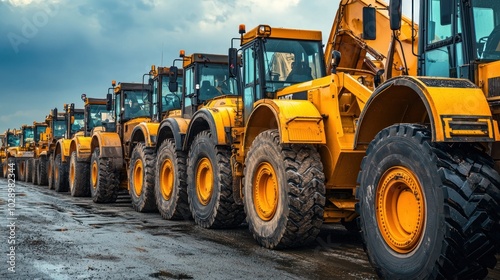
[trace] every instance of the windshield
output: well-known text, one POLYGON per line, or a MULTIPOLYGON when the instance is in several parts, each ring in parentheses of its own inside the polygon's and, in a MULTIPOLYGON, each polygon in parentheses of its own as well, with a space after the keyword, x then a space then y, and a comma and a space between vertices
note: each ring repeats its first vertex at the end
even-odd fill
POLYGON ((169 87, 169 80, 166 78, 162 79, 162 113, 169 112, 167 111, 179 109, 181 108, 180 100, 181 102, 182 92, 182 82, 183 78, 180 74, 177 79, 178 87, 176 92, 170 92, 169 87))
POLYGON ((66 132, 66 124, 64 120, 55 120, 54 123, 54 130, 53 132, 54 138, 63 138, 66 132))
POLYGON ((84 128, 84 113, 82 112, 80 113, 74 113, 74 121, 71 125, 71 133, 72 135, 77 132, 84 128))
POLYGON ((150 108, 148 98, 148 91, 124 91, 125 100, 124 103, 124 119, 128 119, 142 117, 150 117, 150 108))
POLYGON ((104 122, 105 123, 110 122, 114 122, 113 117, 113 116, 110 112, 106 110, 106 105, 104 104, 99 105, 97 104, 88 105, 90 106, 90 114, 88 114, 87 125, 88 123, 88 130, 90 131, 96 127, 102 126, 104 122))
POLYGON ((322 47, 320 42, 312 41, 303 41, 276 39, 267 39, 264 45, 264 71, 267 89, 268 92, 274 92, 285 86, 315 79, 325 76, 325 68, 322 59, 322 47))
POLYGON ((34 141, 34 131, 33 127, 26 127, 28 128, 24 128, 23 133, 24 144, 31 143, 34 141))
POLYGON ((199 90, 199 101, 201 102, 209 100, 222 95, 233 95, 237 94, 236 82, 234 79, 230 79, 228 74, 228 66, 224 64, 203 63, 198 65, 199 69, 199 82, 196 86, 199 90))
POLYGON ((19 146, 20 142, 20 138, 19 135, 15 135, 10 133, 7 136, 7 142, 10 147, 15 147, 19 146))
POLYGON ((36 126, 36 132, 34 136, 35 136, 35 142, 38 143, 40 139, 42 133, 45 133, 47 128, 46 126, 36 126))
POLYGON ((473 16, 477 46, 478 54, 478 58, 489 59, 500 59, 500 1, 482 0, 478 1, 471 1, 473 6, 473 16))

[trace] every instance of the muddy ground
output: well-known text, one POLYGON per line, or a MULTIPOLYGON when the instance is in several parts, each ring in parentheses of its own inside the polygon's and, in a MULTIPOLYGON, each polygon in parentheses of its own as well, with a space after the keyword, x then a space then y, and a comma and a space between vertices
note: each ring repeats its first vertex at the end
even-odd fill
MULTIPOLYGON (((256 244, 245 225, 233 230, 208 230, 199 228, 191 221, 167 221, 162 219, 158 213, 137 213, 131 208, 129 195, 125 193, 119 196, 118 202, 113 204, 94 204, 90 198, 74 198, 66 193, 57 193, 44 187, 18 182, 16 184, 15 208, 8 202, 7 181, 0 178, 0 215, 3 219, 0 240, 0 279, 259 279, 377 279, 362 248, 360 237, 337 226, 325 225, 316 242, 306 247, 290 250, 275 251, 262 248, 256 244)), ((500 279, 500 264, 490 272, 488 279, 500 279)))

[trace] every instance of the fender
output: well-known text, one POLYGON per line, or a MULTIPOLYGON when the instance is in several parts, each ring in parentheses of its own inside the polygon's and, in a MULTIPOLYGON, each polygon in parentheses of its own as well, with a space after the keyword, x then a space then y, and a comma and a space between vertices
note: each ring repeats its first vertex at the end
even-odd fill
POLYGON ((186 135, 186 139, 184 142, 183 149, 187 150, 190 144, 198 133, 204 130, 209 130, 216 141, 216 145, 230 145, 231 141, 231 131, 227 129, 234 127, 236 112, 235 107, 224 107, 202 108, 195 113, 189 124, 188 131, 186 135))
POLYGON ((147 122, 142 122, 137 124, 132 131, 130 141, 130 145, 128 145, 128 155, 131 156, 134 149, 137 143, 144 143, 148 147, 156 147, 156 142, 159 123, 147 122))
POLYGON ((258 134, 268 129, 279 129, 281 143, 326 144, 326 139, 323 118, 315 106, 310 101, 302 100, 262 99, 256 102, 254 109, 249 117, 245 130, 244 137, 244 147, 248 148, 258 134))
POLYGON ((131 135, 131 141, 132 143, 137 142, 144 142, 147 147, 151 147, 155 146, 156 142, 158 129, 159 127, 159 123, 146 122, 142 122, 137 125, 134 128, 131 135))
POLYGON ((389 80, 375 90, 368 100, 360 115, 355 140, 355 147, 365 149, 378 132, 384 128, 397 123, 430 123, 432 131, 432 140, 436 142, 491 142, 500 140, 497 121, 493 120, 489 106, 483 92, 470 81, 463 79, 458 79, 423 77, 398 76, 389 80))
POLYGON ((56 155, 61 154, 61 161, 64 162, 68 161, 69 160, 70 152, 71 139, 59 139, 56 144, 54 156, 54 160, 56 155))
POLYGON ((94 152, 95 148, 99 148, 100 152, 100 157, 109 158, 123 158, 122 146, 120 138, 118 134, 114 132, 97 132, 92 137, 91 146, 91 150, 94 152))
POLYGON ((75 151, 76 151, 77 157, 77 161, 91 162, 90 161, 92 149, 91 151, 91 145, 92 137, 84 136, 77 136, 73 138, 73 139, 70 146, 70 151, 69 155, 71 156, 71 154, 75 151))
POLYGON ((182 150, 183 144, 184 139, 191 119, 177 118, 167 118, 162 121, 159 128, 157 136, 157 142, 156 149, 158 149, 162 142, 167 139, 173 139, 175 143, 176 150, 182 150))
POLYGON ((107 132, 99 131, 92 136, 91 145, 91 151, 94 152, 95 148, 99 148, 100 154, 100 158, 108 158, 112 159, 113 168, 120 171, 123 167, 124 163, 122 145, 119 135, 115 132, 107 132))

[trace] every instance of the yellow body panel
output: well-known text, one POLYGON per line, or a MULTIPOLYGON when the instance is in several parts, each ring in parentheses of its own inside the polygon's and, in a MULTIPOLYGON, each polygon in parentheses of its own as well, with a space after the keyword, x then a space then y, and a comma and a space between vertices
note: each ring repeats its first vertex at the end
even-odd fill
POLYGON ((91 146, 92 137, 88 136, 89 137, 83 136, 78 136, 73 138, 71 145, 70 152, 70 156, 73 151, 76 151, 78 160, 81 160, 90 161, 91 153, 92 153, 91 146))
POLYGON ((235 108, 227 107, 220 107, 218 108, 206 108, 211 114, 214 120, 217 137, 217 143, 220 145, 228 144, 230 140, 226 138, 225 127, 234 127, 234 121, 236 113, 235 108))
POLYGON ((306 40, 313 40, 318 41, 322 40, 322 36, 321 31, 302 30, 285 28, 280 28, 272 27, 265 25, 260 25, 245 33, 242 38, 241 45, 243 45, 254 39, 256 37, 261 37, 278 38, 287 39, 292 38, 306 40))
POLYGON ((132 133, 133 132, 135 127, 141 123, 144 122, 150 122, 151 120, 150 118, 146 118, 140 117, 142 118, 136 118, 129 121, 124 124, 124 131, 123 142, 128 142, 129 139, 131 139, 132 133))
MULTIPOLYGON (((258 115, 259 107, 267 107, 272 111, 278 123, 282 143, 300 143, 325 144, 326 142, 323 123, 323 118, 320 114, 315 106, 310 101, 296 100, 264 99, 256 102, 255 107, 250 119, 257 119, 261 116, 258 115)), ((264 120, 259 121, 261 124, 264 120)))
POLYGON ((114 132, 98 132, 93 135, 91 147, 92 151, 98 146, 100 150, 100 155, 104 157, 122 157, 122 146, 120 138, 118 134, 114 132), (111 152, 112 149, 116 152, 111 152))
POLYGON ((478 85, 483 91, 490 101, 499 101, 500 97, 497 92, 494 91, 497 89, 490 88, 490 82, 489 84, 490 79, 500 78, 500 61, 497 61, 489 63, 478 65, 478 85))
POLYGON ((158 132, 159 124, 160 123, 146 122, 140 122, 134 129, 134 131, 141 130, 144 137, 145 142, 146 146, 150 147, 155 145, 155 142, 153 142, 153 138, 156 138, 158 132))
POLYGON ((176 118, 172 118, 178 125, 179 129, 179 133, 184 134, 186 133, 189 126, 190 120, 191 119, 187 119, 179 117, 174 117, 176 118))
MULTIPOLYGON (((430 107, 434 121, 433 123, 435 134, 435 141, 445 141, 455 136, 480 136, 492 139, 500 140, 500 136, 497 123, 492 120, 490 108, 485 96, 481 89, 477 88, 436 87, 427 86, 421 83, 422 87, 426 89, 422 91, 430 107), (464 127, 468 127, 466 119, 473 118, 475 123, 481 123, 486 129, 453 129, 453 122, 458 122, 461 116, 463 117, 464 127)), ((442 79, 445 83, 447 79, 442 79)), ((474 123, 470 124, 474 127, 474 123)))
POLYGON ((70 153, 71 139, 59 139, 56 145, 56 154, 59 153, 61 153, 61 158, 62 162, 64 162, 69 161, 70 153))

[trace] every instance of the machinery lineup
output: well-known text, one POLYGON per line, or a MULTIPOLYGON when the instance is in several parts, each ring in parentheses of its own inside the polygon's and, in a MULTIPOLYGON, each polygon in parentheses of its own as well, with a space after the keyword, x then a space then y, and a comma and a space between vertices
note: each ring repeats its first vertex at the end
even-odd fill
POLYGON ((158 211, 164 219, 191 219, 202 228, 228 228, 237 226, 246 220, 252 235, 261 246, 271 249, 301 246, 315 240, 323 223, 341 223, 350 231, 360 231, 368 258, 379 277, 391 279, 482 279, 496 264, 496 255, 500 242, 500 30, 500 4, 495 1, 421 0, 419 21, 401 15, 402 0, 392 0, 388 6, 379 0, 341 0, 324 50, 321 31, 289 29, 260 25, 247 32, 242 24, 239 38, 233 39, 227 55, 201 53, 181 54, 171 67, 152 67, 141 83, 113 82, 106 96, 92 98, 82 95, 83 110, 67 103, 61 112, 55 109, 41 122, 6 131, 0 138, 3 144, 0 154, 3 177, 13 171, 17 180, 27 181, 76 196, 91 196, 95 203, 113 203, 121 189, 129 190, 134 210, 141 212, 158 211), (239 47, 232 46, 239 39, 239 47))

